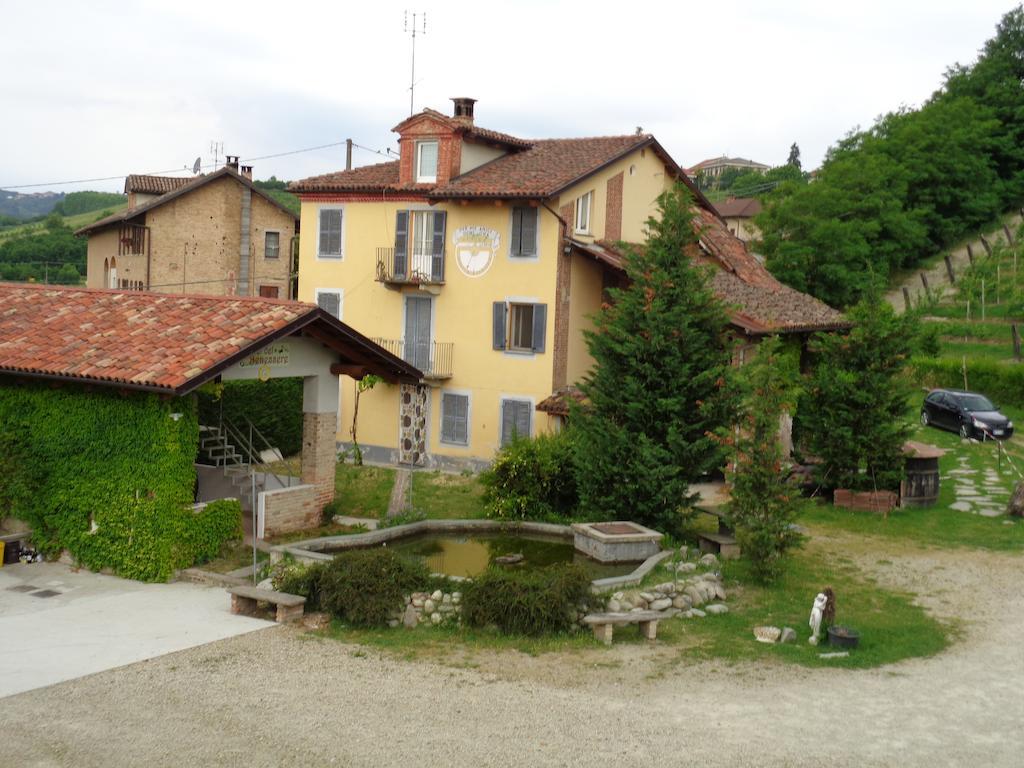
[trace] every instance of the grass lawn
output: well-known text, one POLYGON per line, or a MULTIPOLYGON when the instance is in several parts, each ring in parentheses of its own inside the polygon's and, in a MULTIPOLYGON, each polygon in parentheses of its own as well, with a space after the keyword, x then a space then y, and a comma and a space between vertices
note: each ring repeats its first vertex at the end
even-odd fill
POLYGON ((485 517, 482 498, 484 490, 477 475, 467 473, 463 474, 417 471, 412 474, 411 505, 413 509, 432 519, 470 519, 485 517))
POLYGON ((342 501, 339 514, 361 517, 378 518, 386 514, 396 470, 382 467, 361 466, 339 463, 336 468, 335 489, 336 497, 342 501))
MULTIPOLYGON (((697 619, 666 619, 659 624, 658 641, 660 647, 672 650, 675 661, 712 660, 731 662, 763 660, 812 666, 839 666, 849 668, 869 668, 910 658, 934 655, 947 647, 956 628, 942 625, 912 603, 913 596, 883 588, 863 576, 848 558, 825 553, 821 548, 812 546, 796 554, 784 578, 768 588, 752 584, 744 561, 728 561, 722 566, 730 610, 728 614, 697 619), (861 645, 846 658, 822 659, 818 655, 833 650, 828 645, 810 646, 807 620, 814 595, 828 584, 837 594, 837 623, 852 627, 861 632, 861 645), (768 645, 755 641, 752 627, 763 624, 794 627, 799 636, 797 643, 768 645)), ((358 629, 335 620, 325 634, 340 641, 370 645, 405 659, 460 659, 481 651, 516 650, 530 655, 604 650, 589 632, 537 638, 504 636, 493 631, 468 628, 420 626, 413 632, 402 629, 358 629)), ((634 626, 615 630, 615 644, 645 644, 634 626)), ((666 571, 660 570, 659 581, 668 578, 666 571)))

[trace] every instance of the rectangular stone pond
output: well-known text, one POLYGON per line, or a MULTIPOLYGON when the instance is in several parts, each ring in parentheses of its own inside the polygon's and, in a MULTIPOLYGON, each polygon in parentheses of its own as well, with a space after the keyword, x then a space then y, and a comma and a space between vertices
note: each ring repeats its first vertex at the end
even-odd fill
POLYGON ((656 531, 630 521, 615 521, 594 523, 577 523, 572 525, 575 549, 598 561, 605 563, 634 562, 641 561, 659 552, 662 534, 656 531))

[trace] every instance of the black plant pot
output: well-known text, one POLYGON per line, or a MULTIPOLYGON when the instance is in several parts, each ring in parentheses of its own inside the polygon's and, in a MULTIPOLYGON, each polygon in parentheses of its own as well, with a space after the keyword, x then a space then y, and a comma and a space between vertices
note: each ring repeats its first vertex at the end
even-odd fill
POLYGON ((859 633, 855 630, 842 626, 832 626, 827 629, 828 637, 828 641, 831 646, 850 649, 858 647, 859 643, 859 633))

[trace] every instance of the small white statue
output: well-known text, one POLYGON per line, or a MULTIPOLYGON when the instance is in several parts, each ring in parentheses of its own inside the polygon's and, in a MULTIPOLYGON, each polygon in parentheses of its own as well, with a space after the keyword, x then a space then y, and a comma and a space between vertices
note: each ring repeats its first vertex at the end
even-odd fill
POLYGON ((812 631, 809 641, 811 645, 817 645, 819 641, 820 628, 824 612, 828 602, 828 598, 826 594, 822 593, 818 593, 815 598, 812 607, 809 620, 809 625, 812 631))

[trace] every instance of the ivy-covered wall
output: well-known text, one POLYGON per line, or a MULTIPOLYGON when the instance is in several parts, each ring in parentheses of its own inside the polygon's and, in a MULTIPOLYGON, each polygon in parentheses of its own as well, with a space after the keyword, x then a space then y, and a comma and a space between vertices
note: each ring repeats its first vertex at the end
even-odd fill
POLYGON ((93 570, 108 567, 123 577, 152 581, 165 581, 173 571, 216 556, 225 540, 241 536, 241 511, 237 502, 214 502, 197 513, 191 510, 195 480, 194 462, 198 437, 198 423, 194 398, 169 399, 142 393, 121 394, 112 390, 87 391, 71 386, 25 385, 0 385, 0 445, 0 466, 7 472, 0 482, 22 490, 9 496, 10 514, 27 522, 34 530, 34 543, 46 553, 67 549, 80 562, 93 570))

